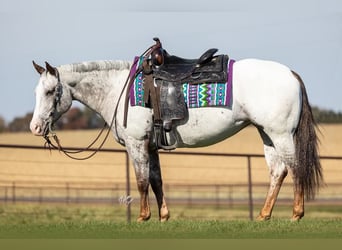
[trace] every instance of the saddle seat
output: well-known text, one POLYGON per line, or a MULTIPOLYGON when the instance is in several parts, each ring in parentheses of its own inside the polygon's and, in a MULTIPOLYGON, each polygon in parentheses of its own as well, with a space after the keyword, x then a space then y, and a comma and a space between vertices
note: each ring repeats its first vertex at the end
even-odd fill
POLYGON ((227 76, 224 74, 227 60, 225 60, 227 56, 223 55, 213 56, 219 49, 213 48, 206 51, 197 59, 187 59, 173 55, 171 55, 165 50, 163 48, 161 52, 162 64, 159 65, 152 60, 152 69, 154 78, 164 80, 171 82, 182 83, 186 82, 189 83, 201 83, 210 81, 211 82, 225 82, 227 76))

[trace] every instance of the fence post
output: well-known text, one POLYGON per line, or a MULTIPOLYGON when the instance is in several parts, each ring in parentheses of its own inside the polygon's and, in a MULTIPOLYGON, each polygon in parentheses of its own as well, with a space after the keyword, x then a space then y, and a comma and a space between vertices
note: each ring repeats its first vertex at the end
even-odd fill
POLYGON ((215 185, 215 190, 216 204, 216 208, 219 208, 220 206, 220 196, 219 198, 220 192, 220 187, 219 185, 215 185))
POLYGON ((42 204, 43 200, 43 196, 42 191, 43 193, 42 188, 41 186, 39 189, 39 203, 42 204))
POLYGON ((9 202, 8 201, 8 188, 6 185, 5 190, 5 203, 9 202))
POLYGON ((15 204, 16 202, 16 186, 15 182, 12 182, 12 203, 15 204))
POLYGON ((228 192, 229 196, 228 199, 229 203, 229 207, 232 208, 233 206, 233 185, 229 185, 228 190, 229 190, 228 192))
POLYGON ((70 187, 68 182, 66 182, 66 203, 69 204, 70 202, 70 187))
POLYGON ((247 163, 248 171, 248 186, 249 202, 249 217, 252 222, 253 218, 253 206, 252 189, 252 183, 251 166, 251 156, 247 156, 247 160, 248 164, 247 163))
MULTIPOLYGON (((126 160, 126 198, 130 197, 130 181, 129 164, 129 159, 128 154, 129 153, 125 152, 126 160)), ((127 205, 127 223, 130 223, 131 221, 131 202, 128 202, 127 205)))
POLYGON ((188 192, 188 206, 191 207, 192 207, 192 189, 190 185, 187 186, 188 192))

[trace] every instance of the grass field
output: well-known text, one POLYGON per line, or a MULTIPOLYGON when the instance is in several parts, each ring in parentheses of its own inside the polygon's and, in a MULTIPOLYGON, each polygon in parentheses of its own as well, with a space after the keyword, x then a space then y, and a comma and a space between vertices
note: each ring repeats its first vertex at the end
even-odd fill
POLYGON ((71 222, 54 224, 9 225, 4 226, 0 226, 1 238, 59 238, 84 239, 88 238, 115 239, 167 239, 171 238, 182 239, 196 238, 209 239, 282 239, 297 238, 301 239, 314 238, 342 238, 342 233, 338 229, 341 225, 341 221, 331 220, 315 220, 307 221, 295 224, 287 221, 273 221, 265 223, 238 221, 225 222, 215 221, 183 221, 179 220, 165 224, 153 222, 143 224, 133 223, 129 224, 108 222, 99 222, 75 223, 71 222))
MULTIPOLYGON (((97 207, 55 206, 48 205, 40 206, 31 205, 27 206, 15 205, 17 206, 0 206, 0 238, 55 238, 62 239, 73 238, 84 239, 88 238, 111 239, 179 239, 192 238, 215 239, 239 239, 243 238, 248 239, 284 239, 293 238, 297 239, 318 238, 342 238, 342 219, 335 218, 331 219, 324 218, 318 219, 305 219, 299 222, 292 222, 286 219, 275 219, 265 222, 252 222, 245 220, 196 220, 180 219, 172 220, 166 223, 161 223, 155 220, 144 223, 137 223, 133 222, 128 224, 117 220, 115 214, 118 211, 112 208, 97 207)), ((126 215, 121 214, 123 218, 126 215)))

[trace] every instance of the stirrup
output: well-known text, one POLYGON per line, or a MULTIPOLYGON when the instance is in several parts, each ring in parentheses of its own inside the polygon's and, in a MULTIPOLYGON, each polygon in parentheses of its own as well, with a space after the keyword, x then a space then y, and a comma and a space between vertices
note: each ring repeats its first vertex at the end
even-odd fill
POLYGON ((157 147, 165 150, 172 150, 176 149, 177 141, 176 137, 173 132, 173 130, 169 131, 171 132, 167 132, 163 129, 163 125, 161 124, 155 124, 154 127, 154 137, 155 143, 157 147), (167 133, 168 133, 170 137, 174 140, 174 144, 170 145, 167 139, 167 133))

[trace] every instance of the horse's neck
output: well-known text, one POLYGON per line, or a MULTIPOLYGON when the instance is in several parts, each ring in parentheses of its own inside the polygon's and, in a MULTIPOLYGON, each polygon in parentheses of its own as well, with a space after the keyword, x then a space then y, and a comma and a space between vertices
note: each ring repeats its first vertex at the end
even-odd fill
POLYGON ((79 101, 92 109, 101 115, 107 122, 111 120, 116 104, 128 74, 129 70, 127 67, 116 69, 82 72, 73 72, 65 71, 60 73, 62 82, 68 84, 71 89, 73 99, 79 101))

